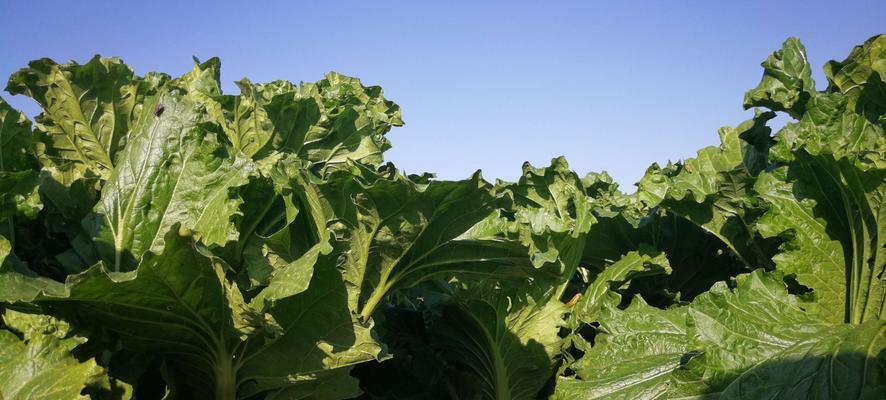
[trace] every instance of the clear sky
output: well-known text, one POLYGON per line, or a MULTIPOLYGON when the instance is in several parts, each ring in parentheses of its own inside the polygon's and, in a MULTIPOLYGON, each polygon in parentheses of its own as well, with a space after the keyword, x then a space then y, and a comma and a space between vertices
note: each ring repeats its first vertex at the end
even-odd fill
MULTIPOLYGON (((878 33, 886 33, 886 1, 692 1, 542 1, 514 2, 324 1, 314 5, 293 1, 215 2, 198 6, 189 1, 0 1, 0 75, 4 78, 36 57, 85 62, 94 54, 121 57, 140 73, 155 70, 179 75, 192 67, 191 57, 221 57, 223 89, 236 94, 233 81, 245 76, 257 82, 272 80, 315 81, 330 69, 361 78, 365 84, 382 85, 387 96, 401 105, 406 125, 388 134, 394 146, 386 157, 411 174, 429 170, 446 179, 461 179, 480 168, 486 178, 516 179, 523 161, 545 166, 552 157, 564 154, 577 172, 607 170, 629 192, 650 163, 691 157, 699 148, 717 143, 716 128, 736 124, 752 115, 741 107, 743 92, 757 84, 762 72, 758 64, 788 36, 798 36, 806 46, 819 88, 824 87, 820 65, 830 59, 844 59, 851 47, 878 33)), ((31 116, 38 110, 29 99, 2 95, 31 116)))

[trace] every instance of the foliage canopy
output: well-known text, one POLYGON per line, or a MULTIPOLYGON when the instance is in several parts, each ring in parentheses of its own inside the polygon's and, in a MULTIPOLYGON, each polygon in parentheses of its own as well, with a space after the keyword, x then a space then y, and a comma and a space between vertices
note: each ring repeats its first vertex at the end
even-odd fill
POLYGON ((10 78, 6 91, 32 97, 43 109, 33 122, 0 99, 0 398, 5 399, 538 399, 795 399, 886 399, 886 83, 886 37, 881 34, 854 48, 845 60, 826 63, 827 88, 817 92, 803 45, 793 37, 763 62, 762 82, 744 96, 744 107, 756 110, 753 119, 719 131, 721 145, 701 149, 695 158, 649 168, 634 194, 623 194, 605 172, 578 176, 561 157, 542 169, 525 164, 519 181, 488 183, 477 173, 463 181, 441 181, 430 174, 406 175, 383 161, 389 129, 403 124, 399 106, 385 98, 381 89, 333 72, 316 83, 238 81, 239 95, 221 93, 218 60, 196 61, 193 70, 177 78, 160 73, 137 74, 119 59, 96 57, 85 64, 35 60, 10 78), (794 119, 774 134, 767 124, 779 111, 794 119))

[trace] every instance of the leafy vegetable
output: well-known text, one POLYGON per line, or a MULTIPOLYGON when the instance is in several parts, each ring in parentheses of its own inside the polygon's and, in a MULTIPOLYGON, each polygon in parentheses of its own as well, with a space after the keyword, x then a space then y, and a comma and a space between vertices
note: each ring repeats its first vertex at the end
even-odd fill
POLYGON ((83 64, 36 60, 10 78, 7 91, 32 97, 44 109, 34 122, 0 100, 0 399, 533 399, 886 398, 886 113, 886 36, 879 35, 852 50, 847 60, 826 63, 827 89, 817 92, 803 45, 793 37, 763 63, 764 77, 743 99, 754 118, 719 131, 720 145, 704 148, 692 159, 649 168, 634 194, 624 194, 606 173, 575 174, 561 157, 542 169, 525 163, 519 181, 487 183, 478 172, 461 181, 440 181, 431 174, 407 175, 383 161, 391 127, 403 125, 399 106, 385 98, 381 89, 333 72, 316 83, 238 81, 239 95, 221 93, 219 59, 196 60, 192 71, 175 78, 157 72, 139 76, 119 59, 96 57, 83 64), (766 124, 781 111, 794 120, 775 133, 766 124))
POLYGON ((7 310, 2 317, 6 330, 0 331, 0 381, 4 382, 0 395, 5 399, 29 399, 42 398, 65 399, 78 399, 89 398, 80 394, 89 385, 99 385, 106 372, 92 359, 80 363, 71 355, 71 351, 87 339, 72 335, 67 324, 52 317, 7 310))

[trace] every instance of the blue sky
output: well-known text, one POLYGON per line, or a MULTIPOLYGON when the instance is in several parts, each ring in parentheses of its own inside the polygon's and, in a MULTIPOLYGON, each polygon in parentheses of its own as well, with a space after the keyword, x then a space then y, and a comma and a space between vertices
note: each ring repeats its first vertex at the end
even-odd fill
MULTIPOLYGON (((200 5, 156 0, 148 2, 115 2, 27 1, 0 3, 0 75, 4 78, 33 59, 43 57, 84 62, 96 53, 119 56, 141 73, 156 70, 178 75, 191 68, 191 57, 221 56, 223 89, 236 94, 233 81, 245 76, 258 82, 276 79, 315 81, 330 69, 361 78, 365 84, 382 85, 387 96, 401 105, 407 125, 388 134, 394 145, 386 157, 410 173, 431 171, 446 179, 464 178, 479 167, 487 178, 516 179, 523 161, 545 166, 553 156, 565 155, 577 172, 608 170, 629 192, 650 163, 691 157, 699 148, 717 143, 717 127, 737 124, 752 114, 741 107, 743 92, 757 84, 762 71, 758 64, 788 36, 798 36, 807 47, 819 88, 824 86, 820 67, 826 60, 845 58, 852 46, 886 30, 884 1, 766 1, 718 2, 704 1, 596 2, 529 1, 525 2, 323 2, 314 6, 300 2, 252 1, 246 7, 231 1, 200 5)), ((3 93, 5 98, 32 116, 38 109, 28 99, 3 93)))

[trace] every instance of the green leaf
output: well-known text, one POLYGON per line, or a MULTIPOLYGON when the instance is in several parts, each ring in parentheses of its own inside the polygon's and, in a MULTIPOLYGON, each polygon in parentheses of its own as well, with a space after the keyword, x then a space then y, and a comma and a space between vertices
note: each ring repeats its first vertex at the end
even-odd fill
POLYGON ((273 123, 263 105, 267 104, 272 96, 280 93, 281 86, 293 91, 292 86, 271 84, 263 85, 254 85, 249 80, 244 78, 236 83, 240 90, 240 95, 235 98, 233 109, 233 117, 226 132, 234 147, 240 150, 248 157, 252 157, 267 144, 275 132, 273 123))
MULTIPOLYGON (((298 398, 306 393, 313 393, 319 399, 343 399, 359 395, 357 380, 350 376, 350 370, 353 365, 372 360, 380 360, 385 352, 385 347, 377 342, 372 331, 372 324, 360 322, 350 308, 346 283, 335 265, 335 259, 330 256, 321 256, 314 268, 313 276, 307 290, 295 295, 269 302, 265 312, 283 329, 278 334, 261 340, 251 340, 244 344, 242 356, 238 355, 234 360, 238 373, 239 397, 246 398, 258 393, 270 391, 269 398, 298 398)), ((276 291, 273 281, 267 290, 276 291)), ((269 295, 264 299, 272 299, 274 295, 269 295)))
POLYGON ((779 236, 788 240, 774 259, 779 270, 794 276, 802 284, 814 290, 816 304, 823 318, 832 321, 859 323, 866 320, 882 318, 886 285, 882 278, 885 265, 886 216, 886 168, 864 169, 851 159, 835 159, 830 155, 813 156, 801 148, 793 153, 788 165, 760 175, 754 188, 770 205, 770 209, 758 222, 759 231, 765 236, 779 236))
POLYGON ((80 394, 88 385, 101 379, 105 372, 93 359, 80 362, 70 352, 87 340, 72 334, 68 324, 48 316, 36 314, 27 314, 7 309, 2 317, 7 329, 0 328, 0 398, 7 400, 34 399, 84 400, 90 398, 80 394))
POLYGON ((601 271, 596 271, 582 295, 572 310, 572 317, 585 323, 589 323, 603 320, 597 314, 605 303, 607 296, 624 287, 630 280, 641 277, 663 274, 669 274, 671 270, 668 260, 663 253, 653 254, 647 249, 642 252, 634 251, 627 254, 616 262, 601 271))
POLYGON ((721 142, 719 147, 707 147, 699 151, 697 157, 663 169, 652 166, 639 183, 638 197, 650 207, 659 207, 685 218, 719 239, 748 267, 771 267, 770 257, 753 226, 754 221, 765 209, 753 190, 756 175, 766 167, 770 140, 769 135, 771 130, 764 124, 776 115, 772 112, 758 113, 754 119, 745 122, 734 128, 724 127, 719 130, 721 142))
POLYGON ((12 247, 9 241, 0 235, 0 265, 2 265, 7 256, 11 253, 12 247))
MULTIPOLYGON (((566 279, 572 276, 579 264, 585 245, 587 234, 596 220, 592 212, 592 199, 586 195, 584 184, 577 174, 570 170, 566 158, 560 157, 552 160, 550 168, 535 168, 525 162, 523 166, 523 173, 518 182, 513 184, 499 183, 496 188, 497 195, 509 197, 513 203, 508 212, 514 214, 513 222, 503 216, 496 221, 499 233, 492 229, 491 233, 518 240, 528 247, 530 258, 534 266, 538 268, 553 263, 558 265, 560 276, 566 279)), ((566 287, 564 282, 558 289, 557 297, 561 296, 566 287)))
POLYGON ((259 292, 251 302, 256 308, 260 309, 264 307, 264 302, 285 298, 305 291, 308 287, 317 259, 325 249, 326 243, 316 245, 300 257, 294 257, 287 255, 282 255, 275 249, 276 245, 273 239, 263 246, 262 253, 259 257, 270 264, 266 287, 259 292))
POLYGON ((64 288, 62 284, 49 278, 38 275, 26 267, 12 252, 12 243, 0 234, 0 301, 5 302, 30 301, 42 293, 53 293, 61 296, 64 292, 64 288))
POLYGON ((87 218, 102 258, 113 270, 130 270, 144 253, 150 251, 157 253, 163 250, 165 235, 174 224, 180 223, 184 232, 188 232, 207 245, 222 245, 237 238, 238 234, 231 219, 239 212, 240 200, 233 189, 247 183, 253 167, 249 161, 229 153, 213 134, 205 131, 201 124, 205 117, 196 103, 187 96, 167 92, 147 100, 144 106, 152 108, 163 106, 163 113, 145 113, 134 126, 135 130, 128 145, 120 156, 119 165, 112 171, 93 215, 87 218))
POLYGON ((30 121, 21 113, 11 108, 0 96, 0 224, 0 232, 7 234, 15 243, 15 224, 12 216, 21 215, 32 220, 43 207, 38 192, 39 183, 38 173, 35 169, 36 165, 34 137, 31 128, 30 121))
POLYGON ((809 398, 832 399, 876 399, 886 396, 886 375, 882 367, 886 359, 886 328, 883 321, 869 321, 857 327, 845 325, 837 326, 794 344, 737 377, 721 394, 720 400, 756 398, 781 399, 809 398))
POLYGON ((460 238, 465 232, 492 212, 495 200, 490 193, 488 185, 477 173, 469 180, 452 182, 440 181, 423 182, 404 177, 390 166, 374 171, 353 162, 350 170, 338 170, 330 174, 326 181, 316 183, 324 215, 330 216, 327 224, 339 262, 348 286, 350 307, 367 320, 387 294, 398 288, 409 287, 428 279, 460 273, 485 275, 503 272, 502 268, 523 268, 528 261, 524 247, 506 241, 460 238))
MULTIPOLYGON (((318 254, 328 254, 331 249, 326 228, 327 217, 320 205, 316 186, 308 183, 309 173, 302 168, 307 164, 293 157, 284 157, 266 173, 270 178, 258 177, 243 189, 244 202, 243 215, 238 228, 242 233, 233 250, 235 256, 240 253, 251 288, 266 286, 272 277, 283 270, 300 271, 307 274, 309 280, 311 268, 318 254), (307 261, 300 261, 304 255, 307 261), (308 256, 309 251, 314 255, 308 256)), ((233 264, 240 264, 238 259, 233 264)))
POLYGON ((886 168, 883 162, 886 145, 882 124, 873 123, 866 118, 848 107, 847 98, 838 94, 816 94, 809 102, 807 113, 803 115, 797 123, 787 124, 776 136, 777 141, 772 150, 772 156, 778 161, 785 163, 791 162, 795 157, 793 153, 801 150, 816 156, 829 155, 835 159, 847 158, 856 163, 859 168, 866 170, 886 168))
MULTIPOLYGON (((770 155, 778 167, 758 177, 755 188, 769 204, 770 209, 758 222, 758 228, 764 236, 783 238, 786 242, 774 260, 779 270, 796 277, 797 281, 813 290, 814 301, 807 307, 817 310, 825 320, 857 323, 870 320, 882 319, 886 286, 883 276, 886 269, 886 211, 886 136, 877 113, 876 96, 860 96, 847 86, 845 95, 833 88, 846 83, 847 75, 840 74, 841 84, 832 82, 831 93, 813 93, 797 123, 789 124, 778 133, 770 155)), ((882 41, 875 38, 851 54, 844 72, 881 64, 884 55, 875 48, 882 41)), ((881 92, 886 85, 875 79, 861 83, 867 92, 881 92)))
POLYGON ((200 254, 184 239, 172 234, 167 237, 165 249, 162 254, 147 253, 137 270, 124 273, 108 272, 101 263, 81 274, 70 276, 66 283, 68 293, 63 296, 42 296, 37 300, 61 307, 74 307, 82 318, 96 322, 118 333, 129 348, 166 355, 173 363, 186 367, 181 369, 193 385, 212 392, 216 383, 216 369, 226 372, 223 368, 230 363, 232 345, 236 343, 238 334, 234 329, 232 314, 233 305, 228 302, 220 271, 212 266, 209 259, 200 254))
POLYGON ((754 366, 796 343, 818 334, 829 325, 804 312, 796 298, 788 294, 783 282, 759 270, 751 274, 739 276, 737 289, 732 290, 724 283, 718 283, 708 292, 697 297, 689 308, 690 340, 697 349, 704 349, 705 375, 707 380, 720 387, 725 387, 736 374, 754 366))
POLYGON ((370 165, 381 165, 383 152, 391 147, 384 135, 393 127, 402 125, 399 106, 384 98, 381 88, 377 86, 364 87, 358 79, 332 72, 316 83, 305 83, 296 88, 287 82, 280 81, 258 86, 254 90, 262 92, 265 100, 262 105, 274 130, 272 135, 258 152, 256 157, 267 157, 272 151, 278 151, 297 154, 299 158, 309 161, 317 171, 344 166, 349 159, 370 165))
POLYGON ((764 75, 759 85, 745 94, 744 108, 759 107, 766 107, 774 111, 784 111, 793 116, 801 115, 805 110, 805 103, 815 88, 814 82, 811 76, 811 69, 806 56, 806 50, 797 38, 789 38, 783 43, 782 48, 771 55, 761 64, 764 69, 764 75))
POLYGON ((39 189, 39 174, 35 171, 6 172, 0 171, 0 222, 4 221, 8 218, 17 215, 21 215, 27 218, 34 218, 43 207, 38 191, 39 189))
POLYGON ((275 158, 277 152, 292 154, 310 163, 312 169, 317 172, 342 166, 349 160, 376 166, 383 162, 382 153, 391 147, 384 135, 393 127, 402 125, 399 106, 385 99, 380 86, 364 86, 358 79, 332 72, 316 83, 303 83, 297 86, 285 81, 276 81, 264 84, 254 84, 246 79, 236 82, 241 91, 239 96, 222 96, 218 81, 220 62, 216 57, 203 63, 196 62, 193 71, 172 82, 192 94, 198 102, 204 105, 211 121, 219 126, 237 151, 258 161, 275 158))
POLYGON ((11 77, 7 89, 10 93, 27 95, 37 101, 43 109, 43 113, 37 118, 37 128, 46 133, 46 154, 52 164, 73 163, 80 166, 75 169, 87 169, 99 176, 106 176, 115 163, 117 152, 125 146, 132 123, 143 113, 145 96, 149 94, 166 79, 162 76, 154 75, 146 79, 134 76, 133 71, 118 59, 95 57, 83 66, 72 62, 60 65, 49 59, 35 60, 11 77))
POLYGON ((350 365, 378 358, 383 349, 370 335, 371 325, 360 324, 347 307, 347 295, 341 275, 327 260, 315 274, 307 291, 265 304, 264 314, 248 307, 237 287, 226 280, 217 259, 200 253, 191 242, 172 233, 166 237, 166 247, 162 254, 147 253, 137 270, 124 273, 107 272, 101 264, 68 279, 66 295, 42 296, 37 301, 65 309, 74 309, 81 318, 118 333, 126 348, 163 356, 176 367, 178 384, 195 393, 212 393, 219 399, 247 398, 258 393, 317 390, 324 394, 329 390, 314 387, 327 382, 348 382, 356 391, 356 384, 347 376, 350 365))
POLYGON ((532 296, 526 287, 504 288, 493 283, 477 285, 443 309, 441 317, 432 324, 432 339, 440 349, 442 356, 458 369, 468 371, 473 377, 479 399, 536 399, 545 384, 555 372, 556 360, 562 340, 558 335, 566 309, 560 301, 540 301, 532 296))
POLYGON ((692 346, 704 349, 704 356, 691 360, 689 368, 702 372, 705 381, 722 394, 721 398, 806 398, 810 396, 821 398, 876 398, 886 393, 885 373, 881 367, 886 356, 886 328, 883 321, 873 320, 859 326, 824 322, 814 315, 805 312, 798 301, 785 290, 785 286, 778 277, 759 270, 751 274, 740 276, 736 288, 732 290, 720 283, 709 292, 697 298, 689 308, 690 338, 692 346))
POLYGON ((570 366, 578 378, 559 378, 553 399, 654 399, 677 398, 681 393, 705 392, 707 386, 679 368, 687 362, 689 350, 687 340, 687 311, 685 307, 662 310, 650 306, 638 297, 625 311, 618 308, 618 296, 610 295, 607 302, 600 305, 600 311, 594 316, 601 322, 595 345, 587 351, 581 359, 570 366))
POLYGON ((0 96, 0 172, 32 170, 36 167, 34 135, 31 129, 31 122, 21 113, 13 108, 0 96))
POLYGON ((878 119, 883 123, 882 117, 886 112, 886 93, 884 89, 883 80, 886 75, 886 35, 877 35, 867 40, 863 45, 854 47, 848 57, 843 62, 831 61, 825 64, 824 71, 829 83, 828 91, 833 92, 838 91, 848 98, 848 106, 856 112, 869 117, 874 122, 878 119))
POLYGON ((781 399, 806 398, 880 398, 886 391, 882 366, 886 353, 886 328, 883 321, 870 321, 858 326, 826 322, 801 308, 802 303, 788 293, 780 275, 758 270, 752 273, 738 276, 734 289, 722 282, 696 298, 690 305, 663 310, 651 307, 637 297, 627 309, 619 309, 617 296, 604 304, 599 316, 600 324, 594 345, 570 368, 576 372, 577 378, 559 380, 554 398, 598 399, 609 398, 638 399, 705 398, 720 399, 766 398, 781 399))

